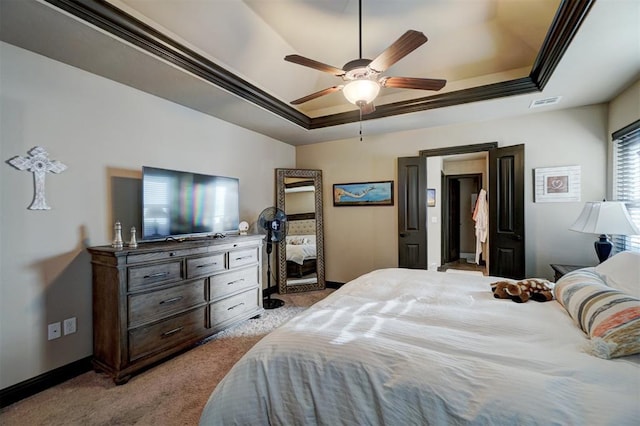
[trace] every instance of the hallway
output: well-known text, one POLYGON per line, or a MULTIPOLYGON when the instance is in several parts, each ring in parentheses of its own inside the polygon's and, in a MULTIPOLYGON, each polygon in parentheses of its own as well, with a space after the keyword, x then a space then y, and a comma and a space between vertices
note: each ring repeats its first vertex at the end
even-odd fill
POLYGON ((470 262, 463 258, 459 258, 461 259, 455 261, 446 263, 442 266, 438 268, 438 270, 444 272, 449 269, 459 270, 464 271, 476 271, 480 272, 484 275, 488 275, 486 269, 486 265, 478 265, 474 263, 470 262))

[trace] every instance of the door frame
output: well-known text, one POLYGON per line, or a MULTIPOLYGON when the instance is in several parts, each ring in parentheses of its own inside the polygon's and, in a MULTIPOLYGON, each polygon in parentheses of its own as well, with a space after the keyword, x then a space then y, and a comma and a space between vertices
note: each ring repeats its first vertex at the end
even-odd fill
MULTIPOLYGON (((454 215, 451 212, 451 204, 449 199, 451 188, 451 180, 474 179, 476 184, 475 192, 478 193, 482 187, 483 177, 483 173, 472 173, 449 175, 442 175, 441 193, 442 197, 446 197, 446 200, 443 198, 441 202, 442 232, 441 247, 442 245, 441 263, 447 263, 447 259, 450 261, 457 260, 450 257, 452 247, 450 242, 451 240, 450 236, 452 232, 454 215)), ((460 234, 458 231, 458 240, 457 246, 458 259, 460 252, 460 234)), ((461 212, 459 210, 458 215, 458 222, 460 222, 460 216, 461 212)), ((458 223, 458 229, 460 228, 460 223, 458 223)), ((458 195, 459 202, 459 194, 458 195)))
POLYGON ((487 143, 457 146, 424 150, 419 151, 419 156, 424 157, 443 156, 460 154, 473 153, 485 151, 488 151, 492 149, 498 148, 498 142, 489 142, 487 143))
MULTIPOLYGON (((441 156, 447 156, 452 155, 485 152, 489 153, 490 150, 498 148, 498 142, 488 142, 488 143, 465 145, 431 149, 418 151, 421 158, 441 156)), ((441 264, 443 260, 444 251, 441 254, 441 264)), ((441 244, 441 250, 444 249, 442 242, 441 244)), ((429 255, 425 253, 425 257, 429 255)), ((441 242, 442 240, 442 234, 441 236, 441 242)))

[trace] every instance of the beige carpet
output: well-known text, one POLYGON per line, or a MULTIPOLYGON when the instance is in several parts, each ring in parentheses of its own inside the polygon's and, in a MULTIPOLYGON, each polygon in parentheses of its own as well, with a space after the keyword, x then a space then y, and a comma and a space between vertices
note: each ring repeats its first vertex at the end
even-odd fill
POLYGON ((469 271, 480 272, 472 275, 488 275, 486 265, 482 266, 476 264, 472 262, 467 262, 467 260, 461 257, 459 260, 447 263, 438 268, 439 271, 443 271, 448 272, 454 271, 454 273, 458 271, 469 271))
POLYGON ((246 321, 214 336, 203 344, 133 377, 126 385, 116 386, 107 375, 89 372, 0 410, 0 425, 21 425, 197 425, 202 410, 210 394, 217 384, 240 357, 267 333, 333 291, 326 290, 286 295, 274 295, 286 302, 284 307, 267 311, 258 319, 246 321))

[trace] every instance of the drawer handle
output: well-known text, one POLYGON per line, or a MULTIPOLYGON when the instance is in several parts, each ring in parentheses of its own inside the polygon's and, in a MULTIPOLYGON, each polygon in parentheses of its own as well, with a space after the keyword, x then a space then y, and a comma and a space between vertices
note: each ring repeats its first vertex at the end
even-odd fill
POLYGON ((246 256, 240 257, 235 258, 236 261, 239 261, 240 260, 253 258, 253 257, 251 254, 250 256, 246 256))
POLYGON ((176 297, 159 302, 160 305, 167 304, 175 303, 176 302, 180 301, 183 297, 184 296, 180 296, 176 297))
POLYGON ((234 309, 245 304, 246 303, 242 302, 240 303, 228 308, 227 310, 229 311, 234 309))
POLYGON ((235 280, 227 283, 227 285, 231 285, 241 282, 245 281, 245 279, 243 278, 241 279, 235 280))
POLYGON ((197 265, 197 268, 201 268, 206 267, 219 265, 218 264, 217 262, 213 262, 213 263, 197 265))
POLYGON ((169 275, 169 272, 165 271, 166 272, 161 272, 155 273, 148 275, 144 276, 144 279, 155 278, 157 278, 169 275))
POLYGON ((183 327, 179 327, 172 330, 162 333, 161 337, 167 337, 179 332, 183 330, 183 327))

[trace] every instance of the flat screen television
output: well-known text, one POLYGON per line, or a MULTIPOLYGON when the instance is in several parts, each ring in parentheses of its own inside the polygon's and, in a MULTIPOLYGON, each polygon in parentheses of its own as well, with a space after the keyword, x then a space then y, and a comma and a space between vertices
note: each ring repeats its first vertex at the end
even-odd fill
POLYGON ((221 234, 225 235, 238 232, 239 216, 239 182, 238 178, 209 175, 144 166, 142 182, 142 240, 159 240, 174 237, 180 238, 221 234))

